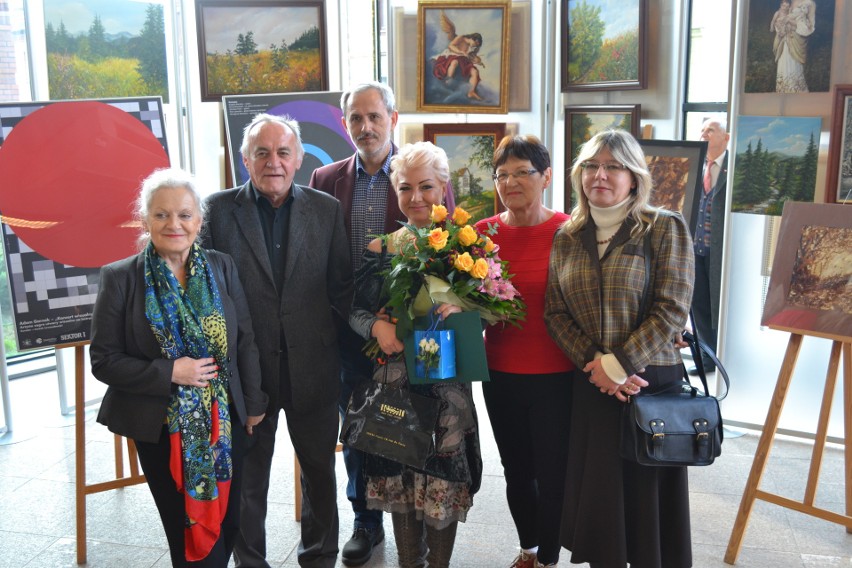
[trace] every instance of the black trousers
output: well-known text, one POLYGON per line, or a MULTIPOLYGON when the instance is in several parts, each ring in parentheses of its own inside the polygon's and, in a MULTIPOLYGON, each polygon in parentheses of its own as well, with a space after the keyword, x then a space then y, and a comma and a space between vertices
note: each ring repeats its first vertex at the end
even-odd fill
POLYGON ((171 443, 167 426, 163 426, 160 438, 156 444, 134 440, 142 469, 160 515, 169 545, 171 559, 173 567, 223 568, 227 567, 239 531, 240 501, 242 478, 242 464, 248 437, 243 426, 236 418, 237 412, 232 407, 232 452, 233 472, 227 509, 222 525, 219 538, 206 558, 200 561, 190 562, 185 559, 185 495, 178 491, 169 467, 171 443))
MULTIPOLYGON (((334 568, 338 552, 339 521, 336 496, 335 455, 339 424, 337 401, 331 401, 327 406, 310 412, 285 411, 287 429, 301 468, 302 505, 301 524, 301 538, 297 551, 299 566, 313 568, 334 568)), ((267 568, 266 526, 267 504, 271 469, 280 412, 268 413, 262 422, 254 428, 252 444, 245 461, 245 484, 242 499, 240 536, 236 545, 235 555, 236 565, 241 568, 267 568)))
POLYGON ((557 563, 560 551, 560 528, 568 451, 573 376, 571 372, 555 374, 531 375, 511 374, 490 370, 491 382, 483 382, 483 394, 504 471, 508 504, 518 533, 521 547, 527 549, 538 546, 538 560, 543 564, 557 563))
MULTIPOLYGON (((712 303, 710 287, 709 256, 695 255, 695 283, 693 297, 692 309, 695 325, 697 329, 698 337, 716 352, 717 348, 718 322, 712 316, 712 303)), ((714 365, 711 359, 704 357, 704 363, 705 367, 714 365)))

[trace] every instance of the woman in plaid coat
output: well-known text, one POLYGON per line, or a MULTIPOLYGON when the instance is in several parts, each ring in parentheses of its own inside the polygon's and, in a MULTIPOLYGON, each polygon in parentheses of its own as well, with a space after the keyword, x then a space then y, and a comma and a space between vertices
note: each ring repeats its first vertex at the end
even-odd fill
POLYGON ((572 552, 571 563, 589 562, 592 568, 655 567, 679 568, 692 566, 687 475, 686 467, 647 467, 623 460, 619 455, 621 409, 628 396, 683 378, 681 355, 672 340, 685 326, 691 301, 694 278, 694 254, 689 230, 681 215, 649 206, 652 182, 640 144, 628 133, 617 129, 597 134, 583 146, 571 172, 572 186, 581 190, 570 221, 556 234, 551 252, 544 318, 551 336, 576 366, 567 476, 562 526, 562 545, 572 552))

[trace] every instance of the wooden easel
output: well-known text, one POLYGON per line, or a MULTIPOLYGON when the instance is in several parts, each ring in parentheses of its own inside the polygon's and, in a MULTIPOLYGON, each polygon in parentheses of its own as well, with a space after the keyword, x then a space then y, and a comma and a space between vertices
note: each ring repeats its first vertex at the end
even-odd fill
POLYGON ((136 450, 132 440, 126 439, 130 469, 130 476, 124 476, 123 450, 120 436, 114 435, 115 469, 115 480, 90 485, 86 485, 85 434, 85 401, 84 386, 85 378, 84 359, 84 348, 88 341, 65 346, 74 348, 75 352, 75 454, 76 526, 77 564, 87 563, 86 522, 86 499, 87 495, 146 482, 145 477, 140 474, 136 450))
POLYGON ((852 534, 852 338, 809 332, 773 326, 768 326, 773 329, 792 332, 762 433, 740 505, 724 559, 727 564, 735 564, 738 555, 755 498, 845 526, 846 532, 852 534), (803 334, 830 339, 833 341, 805 493, 803 500, 798 501, 764 491, 758 488, 772 444, 803 339, 803 334), (842 515, 814 506, 817 484, 825 446, 832 402, 842 354, 843 359, 844 433, 846 515, 842 515))

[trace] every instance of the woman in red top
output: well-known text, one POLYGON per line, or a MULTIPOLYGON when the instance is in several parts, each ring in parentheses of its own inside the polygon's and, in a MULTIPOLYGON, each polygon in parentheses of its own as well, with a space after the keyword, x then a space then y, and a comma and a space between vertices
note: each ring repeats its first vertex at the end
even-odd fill
POLYGON ((541 197, 553 178, 549 152, 537 137, 529 136, 506 136, 496 149, 493 161, 496 190, 506 210, 495 216, 476 223, 481 232, 496 224, 498 232, 491 237, 499 247, 499 258, 508 261, 513 283, 518 289, 527 305, 527 316, 521 328, 513 326, 488 326, 484 334, 491 381, 483 383, 484 399, 504 469, 508 504, 519 535, 521 551, 511 566, 515 568, 531 568, 556 565, 560 553, 559 535, 567 457, 571 399, 571 371, 575 367, 548 335, 543 317, 544 301, 550 251, 554 233, 569 218, 566 214, 547 209, 541 197))

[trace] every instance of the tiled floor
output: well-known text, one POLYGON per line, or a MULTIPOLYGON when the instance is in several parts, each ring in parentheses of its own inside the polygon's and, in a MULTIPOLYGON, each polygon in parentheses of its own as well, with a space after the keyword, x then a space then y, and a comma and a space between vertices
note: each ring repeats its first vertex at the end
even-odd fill
MULTIPOLYGON (((12 381, 11 392, 16 427, 14 437, 23 441, 0 444, 0 568, 69 568, 76 565, 74 474, 75 453, 73 421, 59 415, 55 374, 48 374, 12 381)), ((736 566, 751 567, 852 567, 852 536, 841 526, 757 500, 752 513, 736 566)), ((88 496, 88 566, 102 568, 165 568, 170 565, 164 537, 148 489, 143 485, 88 496)), ((696 568, 725 567, 723 559, 758 441, 757 433, 749 432, 742 436, 725 439, 723 454, 713 466, 690 470, 693 548, 696 568)), ((486 474, 467 523, 460 525, 452 566, 462 568, 498 568, 507 566, 516 552, 517 540, 505 500, 501 468, 481 399, 481 390, 476 387, 486 474)), ((292 450, 284 437, 275 461, 268 521, 270 564, 276 567, 297 566, 295 551, 299 536, 299 524, 294 521, 292 450)), ((806 442, 786 439, 776 441, 760 487, 801 501, 803 495, 812 446, 806 442)), ((108 480, 112 473, 112 436, 94 421, 94 409, 86 412, 88 483, 108 480)), ((832 445, 825 457, 815 505, 844 513, 843 449, 832 445)), ((343 495, 345 471, 338 456, 338 478, 341 525, 340 546, 348 539, 353 516, 343 495)), ((367 567, 397 567, 392 531, 388 530, 385 542, 378 547, 367 567)), ((568 565, 568 553, 563 550, 562 565, 568 565)))

